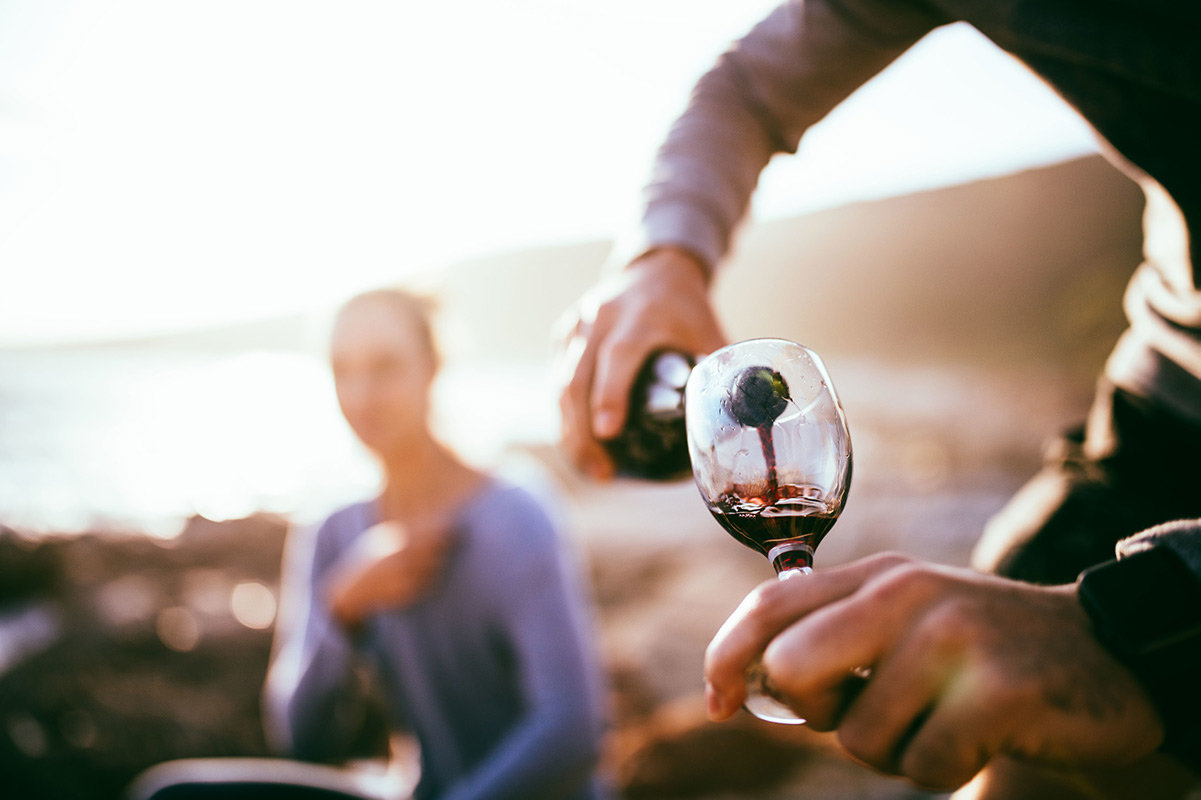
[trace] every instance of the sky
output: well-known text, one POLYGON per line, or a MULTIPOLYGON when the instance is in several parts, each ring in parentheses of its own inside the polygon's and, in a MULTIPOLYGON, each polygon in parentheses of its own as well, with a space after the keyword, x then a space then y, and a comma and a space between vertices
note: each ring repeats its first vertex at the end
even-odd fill
MULTIPOLYGON (((612 237, 630 222, 653 152, 697 77, 727 44, 769 11, 775 0, 610 0, 604 4, 564 0, 459 0, 453 3, 250 0, 0 0, 0 346, 83 341, 166 332, 306 310, 370 286, 480 255, 524 247, 612 237)), ((1089 128, 1023 69, 968 28, 957 25, 929 37, 807 134, 799 155, 772 163, 755 198, 754 216, 768 219, 1047 164, 1096 150, 1089 128)))

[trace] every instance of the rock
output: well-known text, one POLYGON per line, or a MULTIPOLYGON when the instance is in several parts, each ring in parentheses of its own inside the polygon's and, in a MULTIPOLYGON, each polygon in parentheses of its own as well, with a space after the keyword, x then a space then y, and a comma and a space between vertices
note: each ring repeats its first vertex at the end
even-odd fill
POLYGON ((712 723, 705 717, 703 695, 694 695, 663 706, 644 721, 618 732, 611 756, 612 769, 627 800, 705 797, 727 793, 747 798, 779 786, 791 778, 815 756, 829 752, 823 738, 807 729, 765 723, 740 713, 725 723, 712 723))
POLYGON ((4 526, 0 526, 0 607, 52 594, 59 589, 62 567, 58 549, 50 544, 27 538, 4 526))
POLYGON ((276 592, 285 524, 268 516, 220 523, 195 519, 177 540, 162 543, 147 537, 117 537, 94 534, 46 540, 30 552, 31 575, 26 584, 46 598, 60 629, 57 639, 0 675, 0 781, 6 797, 79 800, 116 798, 136 773, 159 761, 180 757, 267 754, 259 718, 259 699, 270 647, 271 629, 253 629, 237 622, 230 604, 231 590, 241 582, 256 581, 276 592))

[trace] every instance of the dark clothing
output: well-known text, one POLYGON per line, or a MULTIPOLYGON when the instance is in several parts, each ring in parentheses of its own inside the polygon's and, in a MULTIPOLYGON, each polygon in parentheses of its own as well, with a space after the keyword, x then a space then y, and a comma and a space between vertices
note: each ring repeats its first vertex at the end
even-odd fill
MULTIPOLYGON (((1201 427, 1193 426, 1126 391, 1101 391, 1087 425, 1071 430, 1048 449, 1045 466, 989 524, 975 554, 975 567, 1043 585, 1069 583, 1086 567, 1111 559, 1120 541, 1166 521, 1201 519, 1201 427)), ((1194 569, 1201 576, 1201 538, 1199 534, 1194 569)))

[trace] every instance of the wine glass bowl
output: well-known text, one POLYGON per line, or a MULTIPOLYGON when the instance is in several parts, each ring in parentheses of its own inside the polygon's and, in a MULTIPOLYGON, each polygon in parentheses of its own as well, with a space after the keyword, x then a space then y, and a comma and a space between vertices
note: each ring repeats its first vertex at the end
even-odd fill
MULTIPOLYGON (((825 367, 816 353, 801 344, 781 339, 753 339, 729 345, 702 359, 692 371, 685 389, 685 414, 689 453, 696 485, 714 518, 738 541, 766 555, 781 578, 811 572, 814 551, 842 511, 851 482, 853 464, 850 437, 844 413, 825 367)), ((790 710, 763 694, 764 676, 753 675, 747 707, 754 715, 780 722, 803 723, 790 710)))

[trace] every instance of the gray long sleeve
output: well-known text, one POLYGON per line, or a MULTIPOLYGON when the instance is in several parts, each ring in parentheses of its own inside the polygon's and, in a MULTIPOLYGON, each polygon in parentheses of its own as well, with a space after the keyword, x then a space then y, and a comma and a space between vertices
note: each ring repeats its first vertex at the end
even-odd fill
POLYGON ((1112 383, 1151 399, 1185 419, 1201 425, 1201 292, 1194 250, 1201 233, 1201 161, 1196 155, 1197 119, 1201 118, 1201 60, 1193 43, 1201 33, 1201 11, 1196 3, 1167 3, 1138 8, 1073 0, 1053 4, 963 0, 788 0, 731 47, 699 82, 659 152, 646 189, 642 222, 635 236, 621 245, 623 261, 658 246, 675 245, 695 253, 712 271, 727 254, 761 172, 775 154, 794 152, 805 130, 936 26, 964 20, 1031 67, 1085 117, 1110 144, 1115 163, 1139 182, 1147 197, 1144 262, 1130 282, 1124 305, 1130 325, 1105 367, 1112 383))
POLYGON ((728 252, 734 230, 745 214, 760 173, 775 153, 794 153, 804 132, 854 91, 941 22, 914 3, 880 3, 869 20, 854 18, 842 4, 813 0, 783 4, 731 47, 699 81, 683 114, 673 126, 659 152, 645 194, 645 208, 639 240, 632 245, 635 252, 670 243, 692 251, 713 268, 728 252))

